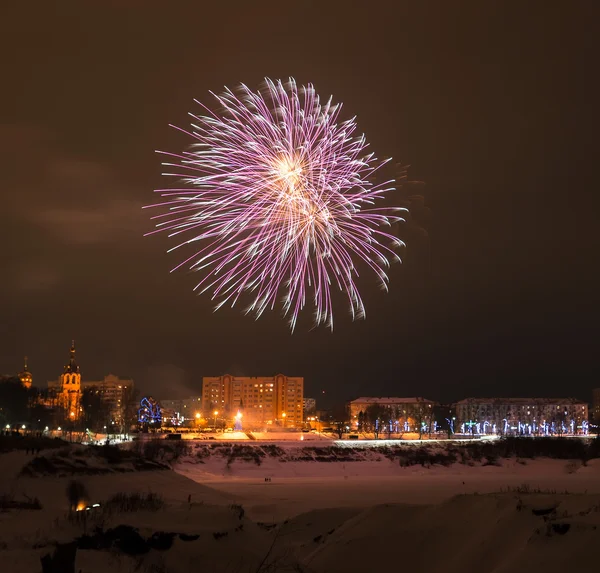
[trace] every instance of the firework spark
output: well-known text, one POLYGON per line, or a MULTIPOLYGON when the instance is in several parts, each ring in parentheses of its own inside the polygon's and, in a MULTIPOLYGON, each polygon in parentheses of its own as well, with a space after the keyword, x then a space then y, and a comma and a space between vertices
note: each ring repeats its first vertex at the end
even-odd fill
POLYGON ((338 122, 341 104, 321 103, 312 85, 298 87, 292 78, 286 84, 267 79, 265 91, 255 93, 243 84, 236 93, 227 88, 221 96, 212 93, 222 108, 219 115, 202 106, 207 115, 193 115, 192 130, 180 130, 195 139, 192 149, 179 154, 161 152, 169 158, 165 165, 176 170, 163 174, 183 180, 183 188, 157 190, 165 200, 151 207, 164 207, 166 211, 152 218, 158 220, 154 233, 168 231, 170 237, 183 236, 187 238, 171 250, 198 241, 200 248, 173 270, 185 265, 204 274, 195 289, 203 293, 210 291, 219 308, 225 304, 235 305, 244 296, 250 301, 245 311, 260 317, 265 310, 274 308, 279 298, 283 296, 283 311, 294 329, 299 313, 311 298, 314 303, 316 323, 333 327, 332 289, 336 287, 347 296, 353 318, 365 317, 364 305, 355 282, 358 272, 355 263, 360 261, 372 269, 386 290, 389 279, 385 271, 392 260, 400 260, 392 248, 403 243, 382 229, 401 219, 400 208, 375 207, 375 202, 393 188, 393 180, 378 185, 371 181, 374 172, 386 163, 367 151, 365 135, 353 136, 357 128, 355 118, 338 122))

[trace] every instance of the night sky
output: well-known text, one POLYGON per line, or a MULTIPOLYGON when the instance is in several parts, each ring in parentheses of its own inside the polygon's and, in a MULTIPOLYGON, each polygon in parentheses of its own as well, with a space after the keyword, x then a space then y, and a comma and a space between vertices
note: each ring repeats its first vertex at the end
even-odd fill
POLYGON ((167 399, 199 393, 204 374, 272 375, 278 372, 305 377, 305 395, 317 396, 320 406, 362 395, 419 395, 438 400, 497 395, 575 396, 589 400, 591 387, 600 385, 598 277, 597 87, 598 39, 593 33, 598 20, 595 2, 408 2, 404 1, 198 2, 105 1, 12 3, 1 37, 3 60, 1 147, 0 373, 16 373, 26 353, 36 386, 60 375, 72 338, 76 338, 83 379, 97 379, 109 373, 133 377, 141 389, 167 399), (409 179, 425 181, 424 206, 415 208, 406 236, 405 264, 392 267, 390 294, 381 292, 372 276, 364 290, 368 319, 354 323, 338 308, 334 333, 302 323, 293 336, 277 311, 256 321, 236 308, 213 313, 211 300, 192 293, 197 277, 184 271, 168 274, 180 259, 165 252, 172 244, 166 236, 141 237, 153 227, 142 205, 154 202, 153 189, 165 185, 156 149, 180 152, 190 141, 167 124, 187 125, 187 111, 199 111, 192 98, 211 103, 209 91, 243 82, 257 89, 265 76, 314 83, 319 94, 344 102, 345 117, 356 115, 376 154, 410 166, 409 179))

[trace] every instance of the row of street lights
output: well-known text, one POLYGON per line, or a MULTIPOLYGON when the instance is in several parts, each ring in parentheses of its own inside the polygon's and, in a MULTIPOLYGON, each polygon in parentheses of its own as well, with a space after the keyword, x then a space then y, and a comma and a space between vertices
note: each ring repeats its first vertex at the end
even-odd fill
MULTIPOLYGON (((216 430, 217 424, 217 418, 219 414, 218 410, 213 411, 214 421, 214 427, 216 430)), ((239 410, 234 418, 238 422, 240 422, 243 415, 239 410)), ((287 415, 284 411, 281 415, 284 428, 286 425, 286 421, 287 415)), ((200 412, 195 412, 195 418, 198 422, 201 420, 202 416, 200 412)))
MULTIPOLYGON (((220 411, 216 410, 213 412, 214 418, 214 427, 216 430, 217 418, 219 412, 220 411)), ((195 417, 198 422, 200 421, 201 417, 202 417, 200 412, 196 412, 195 417)))
MULTIPOLYGON (((10 430, 11 429, 11 425, 10 424, 6 424, 5 428, 6 430, 10 430)), ((24 423, 21 427, 22 430, 24 430, 26 429, 26 425, 24 423)), ((48 429, 46 426, 46 430, 48 429)))

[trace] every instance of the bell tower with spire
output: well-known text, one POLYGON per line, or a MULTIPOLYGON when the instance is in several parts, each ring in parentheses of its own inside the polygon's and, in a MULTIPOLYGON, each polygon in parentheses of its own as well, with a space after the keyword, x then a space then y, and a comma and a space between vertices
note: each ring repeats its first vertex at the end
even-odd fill
POLYGON ((18 376, 23 386, 28 389, 32 387, 32 375, 29 371, 28 366, 28 360, 26 355, 24 358, 24 366, 23 371, 19 372, 18 376))
POLYGON ((75 358, 75 341, 73 340, 71 345, 69 362, 64 366, 63 373, 60 378, 60 390, 59 403, 65 409, 65 413, 69 420, 73 420, 78 419, 80 415, 81 387, 81 377, 80 370, 75 358))

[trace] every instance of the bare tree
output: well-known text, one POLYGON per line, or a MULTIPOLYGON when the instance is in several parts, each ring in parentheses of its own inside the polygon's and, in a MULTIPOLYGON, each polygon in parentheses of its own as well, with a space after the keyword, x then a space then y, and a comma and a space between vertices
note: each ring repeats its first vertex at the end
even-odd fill
POLYGON ((344 422, 336 422, 335 429, 339 439, 343 439, 343 433, 344 435, 346 429, 345 424, 344 422))
POLYGON ((374 434, 375 434, 375 439, 378 439, 380 428, 381 421, 385 419, 389 416, 387 409, 379 404, 375 403, 369 405, 366 409, 365 414, 365 418, 374 434))
POLYGON ((419 434, 419 439, 422 439, 423 433, 423 427, 429 427, 429 434, 431 434, 432 412, 432 407, 431 403, 427 403, 422 399, 418 399, 417 405, 414 410, 416 422, 418 426, 419 434))

